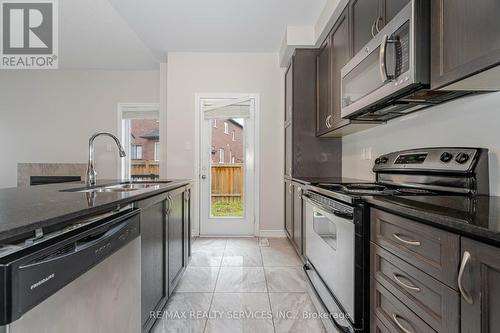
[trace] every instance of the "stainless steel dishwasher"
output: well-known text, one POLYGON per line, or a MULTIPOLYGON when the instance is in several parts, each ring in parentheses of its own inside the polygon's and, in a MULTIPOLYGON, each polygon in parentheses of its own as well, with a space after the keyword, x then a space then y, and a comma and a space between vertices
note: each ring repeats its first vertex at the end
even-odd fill
POLYGON ((10 244, 3 244, 0 250, 0 290, 1 294, 0 315, 0 331, 13 333, 22 332, 141 332, 140 309, 141 300, 140 287, 141 276, 140 267, 140 219, 138 210, 127 210, 78 221, 43 235, 41 231, 35 232, 35 236, 10 244))

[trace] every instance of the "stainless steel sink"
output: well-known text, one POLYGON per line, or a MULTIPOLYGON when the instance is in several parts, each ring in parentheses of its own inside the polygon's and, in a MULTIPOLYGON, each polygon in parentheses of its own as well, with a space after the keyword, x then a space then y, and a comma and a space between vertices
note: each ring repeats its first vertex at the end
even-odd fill
POLYGON ((161 182, 130 182, 126 183, 114 184, 102 186, 89 188, 81 188, 75 189, 61 190, 64 192, 95 193, 116 192, 130 192, 139 190, 152 189, 159 189, 163 183, 164 184, 170 183, 170 181, 165 181, 161 182))

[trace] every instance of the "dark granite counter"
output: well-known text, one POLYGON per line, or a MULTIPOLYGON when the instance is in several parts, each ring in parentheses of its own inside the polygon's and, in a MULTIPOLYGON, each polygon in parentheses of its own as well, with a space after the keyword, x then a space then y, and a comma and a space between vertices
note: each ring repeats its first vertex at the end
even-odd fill
POLYGON ((479 196, 475 197, 459 196, 441 196, 374 196, 364 198, 367 202, 376 207, 381 208, 399 215, 405 216, 452 232, 496 246, 500 246, 500 197, 492 196, 479 196))
MULTIPOLYGON (((122 206, 189 184, 190 180, 173 180, 169 182, 160 180, 157 187, 127 192, 113 192, 87 193, 75 192, 70 190, 85 187, 83 183, 79 182, 15 188, 0 189, 0 242, 5 242, 9 239, 32 232, 36 229, 49 227, 57 224, 92 215, 107 212, 122 206)), ((96 186, 121 183, 121 180, 100 180, 96 186)))

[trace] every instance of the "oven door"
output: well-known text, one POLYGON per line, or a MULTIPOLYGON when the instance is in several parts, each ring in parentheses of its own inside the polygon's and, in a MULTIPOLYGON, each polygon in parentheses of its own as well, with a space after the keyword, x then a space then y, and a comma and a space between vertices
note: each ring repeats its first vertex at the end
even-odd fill
POLYGON ((423 85, 415 75, 415 63, 413 27, 413 12, 412 8, 413 2, 411 2, 392 20, 357 54, 341 69, 341 92, 342 98, 341 113, 343 118, 354 118, 364 111, 376 106, 381 103, 389 102, 393 98, 423 85))
POLYGON ((305 267, 307 275, 322 302, 329 311, 338 326, 346 327, 346 331, 349 325, 347 319, 353 320, 355 316, 354 286, 355 258, 355 227, 352 215, 342 211, 338 211, 305 197, 306 203, 306 254, 309 265, 305 267))

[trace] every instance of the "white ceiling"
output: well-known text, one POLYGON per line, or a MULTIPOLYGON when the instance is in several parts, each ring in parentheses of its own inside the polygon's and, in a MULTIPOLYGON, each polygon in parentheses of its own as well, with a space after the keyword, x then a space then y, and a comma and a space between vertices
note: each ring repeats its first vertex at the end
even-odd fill
POLYGON ((59 60, 61 69, 120 69, 124 70, 147 69, 153 69, 158 68, 158 60, 127 23, 116 11, 107 0, 60 0, 59 5, 59 60))
POLYGON ((157 57, 161 57, 166 53, 175 51, 212 52, 277 52, 280 47, 287 25, 299 26, 304 25, 314 25, 327 0, 140 0, 108 0, 112 5, 157 57))

